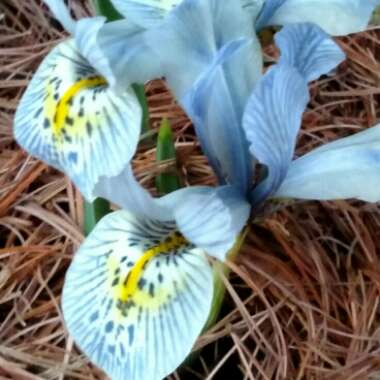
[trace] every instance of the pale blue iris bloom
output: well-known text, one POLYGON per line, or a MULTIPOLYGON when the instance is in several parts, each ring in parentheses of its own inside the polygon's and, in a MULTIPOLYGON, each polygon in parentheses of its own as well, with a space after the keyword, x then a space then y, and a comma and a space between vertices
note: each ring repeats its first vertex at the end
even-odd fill
POLYGON ((380 4, 380 0, 264 0, 262 9, 256 24, 258 29, 268 26, 275 25, 286 25, 294 23, 312 22, 318 25, 326 32, 332 35, 339 36, 357 32, 364 30, 367 26, 375 7, 380 4))
MULTIPOLYGON (((70 332, 85 353, 114 379, 160 379, 172 371, 184 360, 207 318, 212 298, 212 275, 205 253, 224 260, 236 237, 248 220, 250 212, 260 208, 268 198, 314 196, 306 186, 303 194, 291 194, 295 191, 302 191, 302 181, 326 179, 331 196, 345 197, 353 195, 361 199, 370 199, 367 191, 347 193, 347 186, 354 183, 343 170, 350 166, 352 176, 362 164, 370 171, 372 162, 378 164, 374 153, 380 149, 364 133, 328 145, 292 162, 297 134, 301 125, 301 116, 309 100, 308 83, 335 68, 344 58, 342 51, 320 28, 311 24, 288 25, 276 35, 276 42, 282 53, 279 62, 263 76, 261 54, 251 20, 236 1, 186 0, 177 7, 157 26, 140 33, 126 33, 126 40, 117 43, 125 49, 138 39, 159 60, 161 71, 178 100, 192 119, 203 148, 222 186, 216 189, 199 187, 180 190, 160 199, 153 199, 135 179, 131 168, 96 189, 96 193, 113 200, 128 211, 118 211, 103 219, 78 252, 68 273, 63 298, 64 315, 70 332), (120 274, 103 268, 121 269, 122 279, 132 271, 121 264, 126 256, 134 268, 156 240, 161 242, 174 231, 179 231, 186 239, 186 243, 157 257, 147 266, 142 278, 154 286, 154 293, 146 305, 143 296, 150 293, 148 285, 130 299, 144 311, 141 318, 136 312, 118 320, 118 306, 111 302, 110 287, 120 274), (253 184, 254 168, 258 162, 266 166, 268 175, 257 184, 253 184), (100 313, 86 320, 76 317, 88 304, 100 313), (339 162, 331 162, 324 154, 347 157, 346 168, 339 167, 339 162), (152 310, 162 292, 169 292, 171 297, 152 310), (79 283, 90 288, 85 297, 79 283), (326 169, 329 177, 317 177, 326 169), (332 179, 341 171, 340 182, 332 179), (138 251, 134 252, 133 247, 138 237, 138 251), (160 283, 159 274, 169 282, 160 283), (176 288, 178 282, 184 283, 183 289, 176 288), (304 166, 309 174, 305 178, 304 166), (121 329, 127 325, 133 329, 121 329), (157 262, 162 271, 158 273, 157 262)), ((112 47, 110 30, 122 31, 123 21, 105 27, 99 39, 102 48, 112 47)), ((144 60, 126 53, 123 64, 139 61, 143 69, 144 60)), ((380 182, 380 176, 372 169, 373 183, 380 182)), ((372 201, 380 197, 372 190, 372 201)), ((116 58, 116 49, 107 56, 116 58)), ((152 73, 150 61, 147 72, 152 73)), ((372 135, 380 132, 374 127, 372 135)))
MULTIPOLYGON (((213 275, 208 255, 223 261, 249 217, 249 213, 270 197, 288 197, 325 199, 351 197, 373 201, 379 199, 375 189, 360 188, 359 166, 377 189, 380 179, 373 169, 378 166, 377 128, 324 146, 292 162, 296 136, 301 124, 301 116, 308 101, 308 82, 335 68, 344 57, 337 45, 319 28, 310 24, 289 25, 277 34, 276 41, 281 51, 280 62, 262 76, 262 59, 260 46, 255 33, 255 24, 267 24, 282 7, 271 2, 245 1, 241 3, 234 0, 185 0, 179 5, 175 2, 153 2, 171 5, 159 16, 148 16, 156 21, 143 24, 137 13, 133 20, 104 24, 104 18, 74 22, 61 1, 48 0, 49 5, 76 40, 60 47, 44 62, 29 87, 16 117, 16 137, 32 153, 65 171, 73 178, 88 198, 101 194, 124 208, 102 219, 77 252, 67 273, 62 300, 64 317, 70 334, 85 353, 114 380, 161 379, 176 369, 191 350, 208 317, 213 295, 213 275), (129 161, 136 150, 142 113, 128 87, 133 82, 141 82, 164 75, 174 94, 193 121, 202 146, 219 179, 220 187, 193 187, 180 190, 156 200, 135 180, 129 161), (58 102, 63 99, 68 105, 59 112, 69 119, 55 127, 63 138, 58 148, 50 127, 54 124, 58 102), (75 92, 77 81, 88 80, 100 74, 110 86, 103 84, 75 92), (256 163, 265 165, 268 175, 256 185, 253 181, 256 163), (74 118, 80 130, 70 133, 74 118), (46 85, 52 85, 53 92, 46 97, 46 85), (95 101, 99 93, 105 94, 101 101, 95 101), (96 128, 90 130, 82 118, 96 128), (335 162, 344 156, 344 162, 335 162), (112 174, 108 176, 107 164, 112 174)), ((361 24, 368 15, 359 14, 361 24)))
MULTIPOLYGON (((256 29, 259 30, 266 26, 281 26, 293 23, 300 23, 311 22, 316 24, 321 27, 324 31, 332 35, 344 35, 364 30, 367 26, 373 11, 380 4, 380 0, 237 0, 250 15, 256 26, 256 29)), ((163 20, 168 14, 172 10, 184 0, 112 0, 112 1, 117 10, 129 20, 146 28, 155 26, 163 20)))
POLYGON ((96 36, 107 20, 103 17, 87 18, 77 21, 73 20, 63 0, 45 0, 47 4, 72 37, 58 44, 44 59, 34 75, 21 99, 16 112, 14 124, 14 132, 17 142, 28 152, 67 174, 73 181, 87 200, 92 201, 98 196, 94 192, 95 185, 100 185, 109 178, 119 175, 129 163, 134 154, 139 140, 142 115, 141 107, 131 86, 120 87, 118 79, 111 68, 108 59, 99 47, 96 36))

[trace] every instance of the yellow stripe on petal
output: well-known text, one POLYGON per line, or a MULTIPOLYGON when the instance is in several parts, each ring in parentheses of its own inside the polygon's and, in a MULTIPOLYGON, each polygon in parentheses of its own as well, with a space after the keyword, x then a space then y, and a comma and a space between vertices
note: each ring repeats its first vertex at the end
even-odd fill
POLYGON ((134 91, 130 88, 120 95, 112 92, 105 80, 78 51, 73 40, 68 40, 56 46, 42 62, 27 88, 16 111, 14 132, 16 139, 28 152, 67 174, 87 199, 93 200, 95 187, 100 180, 119 175, 125 168, 135 152, 140 135, 142 112, 134 91))
POLYGON ((148 263, 155 257, 161 254, 169 253, 174 250, 185 247, 188 243, 185 238, 181 235, 177 233, 173 233, 165 239, 165 241, 151 248, 145 252, 143 254, 138 260, 128 275, 125 282, 121 284, 120 289, 120 297, 119 297, 122 302, 125 302, 131 297, 135 294, 138 287, 138 283, 141 278, 145 268, 148 263))
MULTIPOLYGON (((107 84, 106 80, 102 77, 98 76, 99 77, 93 77, 82 79, 75 83, 63 94, 62 98, 58 101, 54 118, 53 129, 53 134, 57 137, 60 135, 64 127, 68 120, 70 113, 70 109, 72 105, 73 98, 80 92, 84 90, 94 88, 103 85, 107 84)), ((74 125, 75 127, 75 120, 74 125)))
POLYGON ((76 254, 65 279, 62 304, 64 317, 69 331, 77 344, 92 361, 101 368, 114 380, 123 380, 162 379, 176 369, 190 352, 209 315, 213 293, 213 275, 205 253, 189 243, 177 232, 175 224, 140 219, 125 211, 117 211, 107 216, 100 221, 76 254))

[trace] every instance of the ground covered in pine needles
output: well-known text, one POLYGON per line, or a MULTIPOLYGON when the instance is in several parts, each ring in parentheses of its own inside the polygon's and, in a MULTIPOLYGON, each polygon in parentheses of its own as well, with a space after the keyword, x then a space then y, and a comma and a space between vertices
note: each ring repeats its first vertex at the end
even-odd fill
MULTIPOLYGON (((297 203, 279 211, 264 221, 252 224, 245 244, 236 262, 228 264, 232 270, 231 278, 226 282, 227 296, 220 321, 197 341, 196 348, 202 348, 200 356, 187 362, 182 370, 170 377, 174 379, 223 379, 229 376, 236 379, 289 379, 358 380, 380 379, 380 211, 378 206, 354 201, 297 203)), ((60 298, 65 272, 75 251, 82 240, 83 213, 81 196, 66 177, 29 156, 18 147, 12 136, 12 120, 19 98, 40 61, 65 35, 40 1, 1 0, 0 5, 0 378, 22 380, 53 379, 105 379, 104 375, 78 351, 64 328, 60 305, 60 298)), ((339 40, 348 57, 333 76, 326 77, 311 86, 312 100, 305 115, 298 147, 299 155, 318 145, 372 126, 379 121, 380 65, 380 30, 374 29, 339 40)), ((160 81, 147 84, 152 130, 156 131, 161 118, 167 116, 171 121, 175 132, 179 171, 185 184, 213 184, 214 178, 205 158, 201 154, 190 123, 160 81)), ((150 188, 155 175, 172 164, 158 166, 154 161, 155 149, 144 144, 134 162, 138 178, 150 188)), ((73 12, 79 17, 91 13, 88 3, 72 0, 73 12)), ((265 50, 268 61, 276 53, 271 45, 265 50)))

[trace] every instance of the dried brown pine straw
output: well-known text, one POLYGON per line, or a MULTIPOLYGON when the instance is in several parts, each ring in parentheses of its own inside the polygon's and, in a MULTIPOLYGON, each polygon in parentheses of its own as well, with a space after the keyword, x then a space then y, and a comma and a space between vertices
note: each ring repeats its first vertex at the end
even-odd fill
MULTIPOLYGON (((172 375, 171 379, 221 379, 230 376, 237 379, 288 379, 359 380, 380 378, 380 322, 379 307, 380 285, 380 214, 376 205, 341 201, 300 203, 284 209, 260 224, 252 224, 250 234, 237 262, 229 264, 233 272, 232 278, 225 281, 229 295, 220 322, 198 340, 197 347, 204 347, 200 359, 190 362, 182 372, 172 375)), ((104 376, 78 352, 64 330, 59 304, 65 270, 82 238, 82 200, 78 192, 63 175, 28 157, 14 143, 12 135, 12 119, 19 97, 42 58, 64 36, 38 1, 3 0, 0 4, 0 315, 0 379, 100 379, 104 376)), ((306 113, 298 150, 301 154, 322 143, 353 133, 376 123, 379 119, 380 49, 380 32, 374 30, 339 40, 349 58, 332 77, 325 78, 312 86, 312 101, 306 113)), ((148 87, 153 128, 163 116, 170 117, 175 130, 182 178, 186 184, 214 184, 214 177, 199 149, 191 125, 160 82, 152 82, 148 87)), ((155 174, 162 169, 154 163, 154 148, 147 146, 141 148, 135 162, 137 176, 150 188, 155 174)), ((73 12, 80 18, 90 11, 84 2, 72 1, 73 12)), ((270 46, 266 53, 273 55, 270 46)))

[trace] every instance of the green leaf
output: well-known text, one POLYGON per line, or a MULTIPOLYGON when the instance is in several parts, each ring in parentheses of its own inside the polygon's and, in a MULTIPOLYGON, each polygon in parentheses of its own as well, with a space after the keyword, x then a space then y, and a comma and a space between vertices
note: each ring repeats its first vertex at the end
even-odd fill
POLYGON ((84 232, 86 236, 91 232, 97 223, 102 217, 111 212, 111 210, 109 202, 101 198, 97 198, 93 203, 85 201, 84 204, 84 232))
POLYGON ((380 7, 377 7, 374 13, 373 12, 373 16, 371 22, 371 23, 375 25, 380 25, 380 7))
MULTIPOLYGON (((210 328, 217 322, 224 299, 225 295, 225 286, 220 274, 223 274, 227 278, 229 277, 230 271, 228 266, 221 262, 216 262, 214 265, 214 292, 212 304, 210 313, 207 321, 203 330, 204 331, 210 328)), ((248 232, 249 228, 247 226, 237 239, 235 244, 229 252, 227 257, 230 261, 234 261, 240 250, 244 242, 248 232)))
POLYGON ((142 133, 145 133, 149 131, 149 111, 148 106, 144 85, 134 84, 132 86, 134 90, 138 100, 142 108, 142 125, 141 129, 142 133))
POLYGON ((111 2, 110 0, 94 0, 95 9, 97 14, 102 15, 106 17, 108 21, 113 21, 120 20, 122 17, 114 7, 111 2))
MULTIPOLYGON (((167 119, 163 119, 160 127, 157 142, 156 158, 157 162, 161 162, 169 160, 176 160, 176 152, 174 144, 173 135, 171 127, 169 122, 167 119)), ((178 175, 174 173, 162 173, 156 176, 156 186, 158 191, 161 195, 170 193, 180 188, 180 183, 178 175)))

